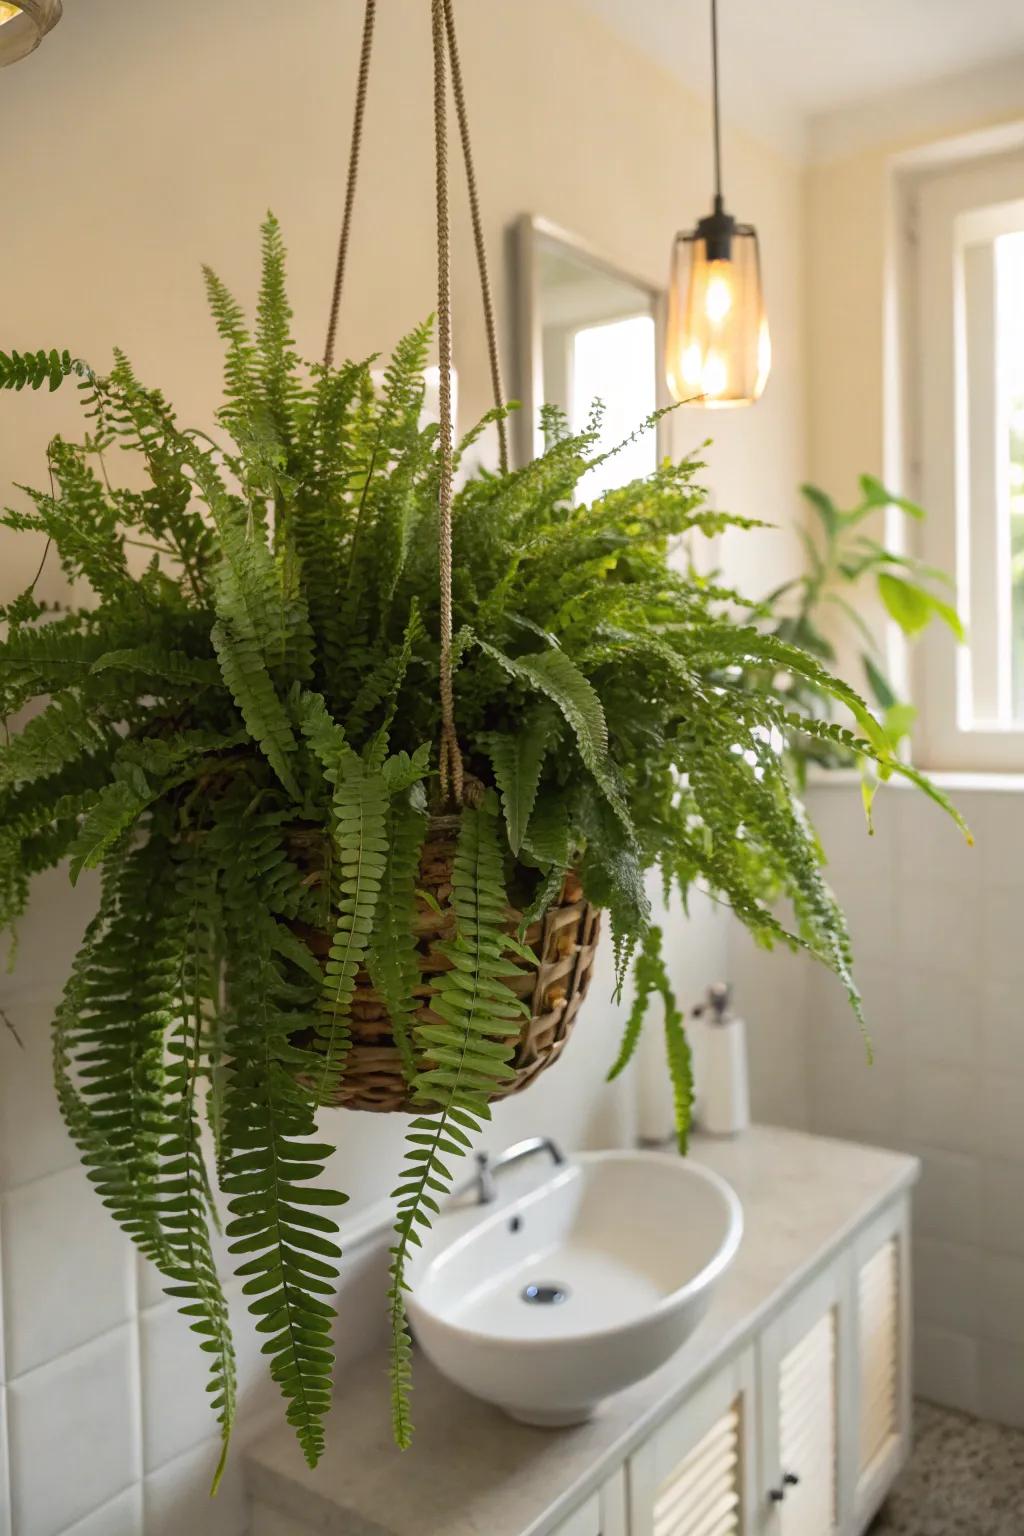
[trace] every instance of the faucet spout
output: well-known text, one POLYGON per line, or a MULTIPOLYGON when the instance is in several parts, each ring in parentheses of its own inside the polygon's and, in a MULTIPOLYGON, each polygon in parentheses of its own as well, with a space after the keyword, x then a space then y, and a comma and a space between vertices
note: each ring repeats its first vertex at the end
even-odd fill
POLYGON ((529 1138, 512 1145, 492 1160, 487 1152, 476 1153, 477 1173, 475 1179, 478 1204, 492 1203, 497 1197, 496 1172, 538 1154, 548 1154, 554 1166, 562 1166, 566 1161, 565 1155, 555 1141, 548 1137, 537 1136, 529 1138))

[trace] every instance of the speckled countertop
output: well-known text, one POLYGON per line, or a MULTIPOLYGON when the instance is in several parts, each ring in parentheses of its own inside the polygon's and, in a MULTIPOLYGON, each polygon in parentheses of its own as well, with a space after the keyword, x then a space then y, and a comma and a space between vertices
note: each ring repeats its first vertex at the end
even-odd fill
POLYGON ((326 1536, 546 1536, 599 1485, 700 1380, 745 1342, 854 1232, 917 1178, 917 1161, 902 1155, 776 1128, 755 1127, 734 1141, 695 1138, 692 1156, 729 1179, 744 1207, 745 1232, 738 1258, 720 1286, 708 1315, 687 1344, 655 1374, 609 1401, 593 1421, 573 1429, 537 1430, 511 1421, 498 1410, 471 1398, 442 1378, 421 1355, 416 1358, 413 1414, 417 1431, 413 1449, 400 1454, 391 1441, 385 1362, 375 1353, 347 1371, 328 1423, 328 1453, 315 1473, 307 1468, 290 1430, 275 1430, 250 1449, 246 1465, 252 1496, 298 1525, 326 1536))

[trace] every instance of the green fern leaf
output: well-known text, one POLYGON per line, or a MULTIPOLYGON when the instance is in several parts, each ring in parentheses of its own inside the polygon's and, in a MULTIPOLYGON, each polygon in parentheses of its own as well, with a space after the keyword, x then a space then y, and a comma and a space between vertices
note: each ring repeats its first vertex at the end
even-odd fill
POLYGON ((66 378, 73 375, 83 378, 91 378, 91 370, 81 359, 73 359, 69 352, 52 349, 26 353, 13 350, 10 354, 0 351, 0 389, 23 390, 26 386, 37 391, 45 382, 51 392, 56 390, 66 378))
POLYGON ((406 794, 393 798, 387 812, 385 864, 366 963, 373 985, 386 1004, 407 1082, 414 1081, 417 1069, 410 1024, 417 1005, 416 990, 420 980, 414 924, 417 907, 416 894, 420 852, 426 825, 426 811, 406 794))
POLYGON ((502 800, 509 844, 513 854, 518 855, 522 847, 536 799, 542 766, 554 732, 555 720, 550 710, 537 710, 516 734, 485 733, 478 739, 489 754, 502 800))
POLYGON ((490 1114, 489 1099, 513 1074, 508 1062, 527 1010, 505 982, 517 969, 506 957, 509 941, 504 931, 508 898, 504 890, 495 798, 491 793, 480 808, 463 808, 453 873, 454 938, 441 948, 452 969, 440 974, 430 1010, 441 1022, 418 1024, 414 1036, 423 1064, 413 1084, 414 1099, 425 1110, 411 1122, 405 1170, 394 1193, 398 1203, 390 1284, 392 1413, 395 1439, 402 1448, 411 1442, 409 1345, 405 1317, 406 1268, 410 1247, 421 1243, 417 1231, 438 1209, 437 1197, 450 1189, 451 1173, 444 1159, 461 1157, 470 1145, 470 1136, 490 1114))
POLYGON ((291 760, 297 751, 297 742, 287 715, 268 672, 259 645, 251 634, 241 633, 225 620, 218 620, 213 627, 211 635, 225 683, 240 711, 250 734, 266 757, 284 788, 295 801, 301 801, 301 793, 291 760))

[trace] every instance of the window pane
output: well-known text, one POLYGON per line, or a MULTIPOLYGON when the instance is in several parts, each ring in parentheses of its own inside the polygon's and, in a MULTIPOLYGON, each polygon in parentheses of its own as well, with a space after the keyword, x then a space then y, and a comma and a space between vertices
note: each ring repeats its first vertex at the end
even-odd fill
POLYGON ((1009 563, 1012 661, 1011 666, 1012 713, 1015 721, 1024 721, 1024 230, 997 238, 996 243, 997 340, 1000 452, 1002 460, 998 480, 1002 515, 1009 520, 1009 563))
MULTIPOLYGON (((572 382, 570 424, 574 432, 585 428, 595 400, 600 400, 604 409, 599 449, 607 450, 626 440, 656 408, 656 382, 655 324, 651 315, 640 315, 575 331, 572 341, 572 382)), ((577 501, 587 502, 657 468, 657 435, 651 429, 586 474, 577 487, 577 501)))

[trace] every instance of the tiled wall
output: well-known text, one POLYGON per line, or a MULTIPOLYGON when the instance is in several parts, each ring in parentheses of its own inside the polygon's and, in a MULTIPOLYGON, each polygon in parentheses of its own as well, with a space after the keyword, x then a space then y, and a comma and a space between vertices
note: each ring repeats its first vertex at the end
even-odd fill
POLYGON ((740 933, 733 938, 732 966, 742 1010, 750 1021, 755 1111, 760 1118, 912 1151, 922 1159, 923 1173, 915 1204, 915 1318, 918 1391, 930 1398, 1024 1427, 1024 789, 965 788, 950 790, 977 836, 974 849, 966 846, 941 814, 910 789, 888 788, 878 800, 876 837, 866 837, 858 786, 832 783, 811 789, 809 807, 831 857, 830 878, 848 912, 876 1061, 869 1067, 858 1031, 834 978, 805 960, 756 953, 740 933))

